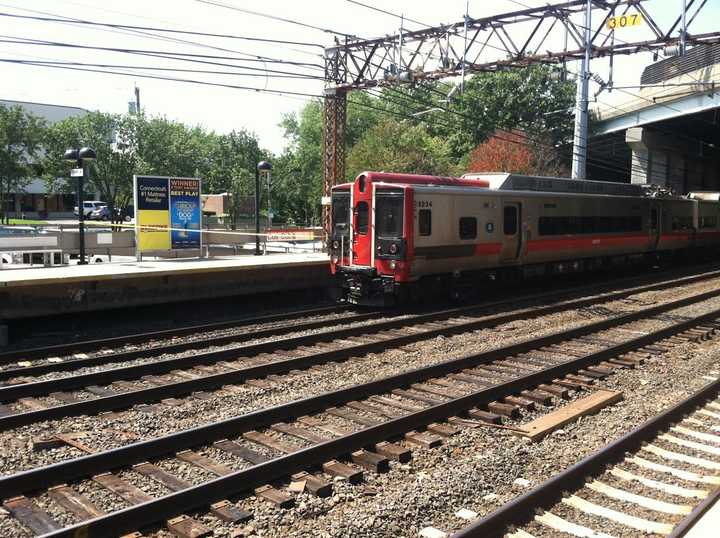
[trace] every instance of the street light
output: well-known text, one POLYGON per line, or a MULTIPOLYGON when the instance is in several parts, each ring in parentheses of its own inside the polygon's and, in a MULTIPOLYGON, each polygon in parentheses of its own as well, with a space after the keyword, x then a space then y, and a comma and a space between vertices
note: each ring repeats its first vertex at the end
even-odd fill
POLYGON ((255 172, 255 218, 256 246, 255 255, 260 255, 260 240, 259 238, 260 230, 260 171, 265 172, 269 175, 272 165, 266 161, 262 161, 257 164, 255 172))
MULTIPOLYGON (((84 220, 85 216, 84 211, 84 181, 88 176, 87 162, 92 161, 96 159, 96 153, 91 147, 84 147, 80 149, 69 149, 64 152, 64 160, 75 164, 81 171, 77 174, 78 180, 78 192, 77 196, 78 202, 79 232, 79 260, 78 265, 83 265, 87 264, 85 257, 85 235, 84 220)), ((73 170, 70 176, 76 177, 75 170, 73 170)))

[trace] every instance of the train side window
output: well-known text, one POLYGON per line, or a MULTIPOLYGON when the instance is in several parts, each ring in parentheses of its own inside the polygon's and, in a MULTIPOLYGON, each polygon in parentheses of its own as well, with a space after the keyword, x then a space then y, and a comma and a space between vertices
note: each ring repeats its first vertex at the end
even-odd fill
POLYGON ((518 228, 518 211, 516 206, 504 206, 504 215, 503 226, 505 235, 516 235, 518 228))
POLYGON ((432 213, 430 209, 420 209, 418 214, 419 236, 430 236, 432 232, 432 213))
POLYGON ((364 201, 360 201, 357 205, 357 223, 358 233, 362 235, 366 235, 368 230, 368 203, 364 201))
POLYGON ((459 221, 459 233, 460 239, 475 239, 477 236, 477 219, 474 217, 461 217, 459 221))

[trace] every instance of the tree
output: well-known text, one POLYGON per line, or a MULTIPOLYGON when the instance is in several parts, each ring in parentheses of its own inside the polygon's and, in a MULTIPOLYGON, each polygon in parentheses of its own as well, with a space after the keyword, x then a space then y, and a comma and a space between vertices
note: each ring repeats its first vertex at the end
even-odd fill
POLYGON ((454 109, 460 113, 458 135, 451 137, 455 155, 464 155, 498 129, 523 129, 531 138, 543 137, 545 141, 553 145, 565 142, 571 138, 573 125, 571 111, 575 96, 575 84, 559 79, 555 68, 543 66, 535 66, 523 69, 493 73, 481 73, 473 76, 466 82, 464 93, 459 97, 454 109))
POLYGON ((528 175, 556 176, 566 174, 567 170, 562 165, 557 156, 557 152, 543 140, 529 138, 521 129, 511 131, 497 131, 490 137, 470 152, 465 169, 469 172, 505 172, 528 175))
POLYGON ((241 129, 225 135, 217 135, 213 133, 206 135, 202 151, 207 153, 201 173, 206 191, 215 193, 230 192, 239 187, 235 182, 239 179, 243 180, 242 190, 244 194, 252 193, 254 188, 253 184, 254 170, 259 161, 270 158, 267 152, 260 149, 257 137, 253 134, 241 129))
POLYGON ((480 144, 470 153, 467 168, 467 172, 508 172, 522 174, 531 174, 533 164, 533 154, 527 144, 524 134, 518 131, 508 132, 498 131, 484 142, 480 144))
MULTIPOLYGON (((273 175, 288 194, 279 199, 278 211, 287 218, 297 222, 311 224, 320 222, 321 208, 320 202, 323 190, 323 163, 322 158, 323 136, 323 105, 321 101, 315 100, 310 102, 297 114, 292 113, 285 116, 281 124, 290 143, 282 155, 276 158, 273 175)), ((345 134, 346 152, 350 150, 383 116, 382 108, 377 99, 363 92, 355 92, 348 97, 347 122, 345 134)), ((346 169, 346 179, 350 180, 356 176, 359 171, 348 165, 346 169)), ((280 193, 279 189, 275 188, 273 193, 280 193)))
POLYGON ((181 123, 171 121, 164 117, 154 117, 150 118, 140 115, 134 117, 137 122, 136 152, 137 156, 137 173, 149 175, 184 177, 196 177, 209 168, 209 136, 200 126, 189 127, 181 123))
POLYGON ((368 130, 348 154, 348 167, 359 172, 364 170, 402 172, 435 175, 452 175, 455 171, 454 160, 447 142, 441 138, 431 136, 422 126, 387 119, 368 130))
POLYGON ((83 116, 71 117, 56 123, 48 128, 44 143, 46 153, 44 164, 47 182, 50 190, 64 190, 72 187, 63 178, 67 177, 69 165, 63 159, 64 151, 69 148, 91 147, 96 151, 97 159, 89 164, 89 189, 95 189, 108 205, 111 215, 115 215, 115 208, 125 207, 130 201, 132 196, 132 177, 137 170, 138 159, 137 155, 138 127, 143 119, 133 115, 120 115, 97 112, 91 112, 83 116))
POLYGON ((247 198, 251 192, 248 187, 254 180, 252 174, 245 169, 240 169, 235 176, 230 179, 228 187, 225 191, 229 194, 228 207, 228 214, 230 221, 230 228, 235 231, 238 222, 243 213, 243 200, 247 198))
POLYGON ((25 112, 20 106, 6 107, 0 104, 0 222, 9 222, 8 206, 9 196, 13 192, 18 193, 29 183, 36 170, 35 160, 39 156, 45 123, 42 119, 25 112))

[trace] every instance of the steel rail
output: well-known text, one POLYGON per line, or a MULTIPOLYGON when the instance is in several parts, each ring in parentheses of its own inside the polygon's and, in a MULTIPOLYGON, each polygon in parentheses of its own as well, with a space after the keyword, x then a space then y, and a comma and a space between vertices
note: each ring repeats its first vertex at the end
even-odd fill
MULTIPOLYGON (((662 339, 686 329, 720 317, 720 309, 710 312, 603 350, 466 395, 344 436, 315 445, 189 488, 47 534, 48 537, 100 536, 132 531, 179 514, 207 506, 213 502, 320 464, 329 460, 422 427, 430 423, 460 414, 473 407, 487 404, 504 396, 526 389, 662 339)), ((423 379, 457 370, 459 361, 465 367, 481 363, 478 355, 409 372, 381 380, 268 409, 170 436, 29 471, 0 480, 0 490, 4 496, 16 495, 29 490, 48 487, 49 483, 58 483, 95 473, 120 467, 158 455, 168 454, 189 447, 310 413, 423 379)))
MULTIPOLYGON (((442 310, 424 314, 416 314, 405 319, 387 322, 383 326, 379 323, 373 326, 391 329, 409 324, 440 320, 444 318, 512 305, 518 302, 529 302, 554 298, 559 300, 562 296, 598 290, 599 285, 587 285, 561 290, 527 295, 519 298, 506 299, 478 305, 472 305, 442 310)), ((174 345, 158 347, 143 351, 124 352, 62 362, 10 369, 0 371, 0 381, 19 377, 36 376, 51 372, 70 370, 78 368, 97 366, 104 364, 135 359, 140 352, 149 355, 168 352, 174 345)), ((662 281, 662 282, 628 288, 619 291, 602 293, 598 296, 586 299, 591 303, 600 300, 610 301, 625 297, 629 295, 662 289, 672 286, 689 284, 720 277, 720 271, 712 271, 706 273, 662 281)), ((259 345, 237 346, 227 351, 233 355, 235 351, 247 351, 251 353, 265 353, 272 350, 273 343, 264 343, 259 345)), ((203 352, 197 355, 209 358, 206 364, 229 358, 225 355, 216 358, 221 352, 203 352)), ((316 338, 320 338, 319 342, 335 333, 327 333, 306 335, 306 340, 296 345, 306 345, 316 338)), ((253 333, 253 339, 274 335, 273 329, 253 333)), ((277 349, 285 349, 288 341, 284 339, 277 349)), ((310 327, 295 325, 293 331, 310 327)), ((565 303, 571 307, 583 306, 578 303, 565 303)), ((375 317, 377 313, 373 312, 362 318, 375 317)), ((645 279, 641 277, 633 279, 634 283, 645 279)), ((321 327, 323 322, 311 322, 321 327)), ((199 343, 214 343, 207 340, 199 343)), ((351 321, 357 321, 362 319, 352 318, 351 321)))
MULTIPOLYGON (((263 330, 247 335, 229 336, 222 342, 215 339, 199 340, 188 342, 101 355, 80 359, 8 369, 0 371, 0 382, 16 377, 37 376, 52 372, 70 370, 132 360, 150 356, 180 352, 206 345, 217 345, 227 342, 239 342, 251 338, 261 338, 327 326, 327 322, 320 321, 294 325, 288 328, 263 330)), ((603 286, 593 285, 575 287, 557 291, 545 292, 480 304, 441 310, 425 314, 413 314, 413 318, 406 318, 405 325, 412 322, 433 321, 455 315, 460 315, 481 310, 508 306, 521 302, 536 301, 595 290, 611 284, 606 282, 603 286)), ((683 285, 719 277, 720 271, 713 271, 705 273, 667 280, 657 283, 607 293, 607 297, 620 298, 632 294, 662 289, 674 285, 683 285)), ((371 319, 378 316, 377 312, 353 316, 340 321, 344 324, 371 319)), ((216 360, 225 360, 227 356, 212 360, 213 352, 200 352, 209 356, 207 364, 216 360)), ((646 276, 630 279, 634 282, 646 280, 646 276)), ((319 335, 307 335, 309 341, 319 335)), ((258 353, 268 352, 268 347, 258 353)), ((397 324, 387 328, 397 328, 397 324)), ((244 349, 241 345, 235 349, 244 349)))
MULTIPOLYGON (((600 300, 596 297, 567 302, 534 309, 527 309, 508 314, 501 314, 461 324, 455 324, 376 341, 263 364, 179 382, 35 410, 12 414, 0 417, 0 431, 40 421, 112 410, 171 397, 186 395, 196 391, 214 389, 224 385, 241 383, 251 379, 282 373, 383 350, 390 346, 398 347, 440 335, 455 334, 492 326, 529 317, 537 317, 569 308, 596 303, 600 300)), ((167 372, 176 368, 184 368, 208 362, 205 355, 199 354, 191 357, 172 359, 58 379, 28 383, 0 388, 0 401, 14 401, 20 398, 44 395, 52 392, 99 384, 150 374, 167 372)), ((612 326, 692 304, 720 296, 720 288, 689 297, 589 324, 573 330, 580 331, 596 331, 605 324, 612 326)), ((288 339, 283 343, 299 345, 296 341, 306 341, 307 335, 296 339, 288 339)), ((356 334, 365 327, 347 329, 343 335, 356 334)), ((338 333, 326 333, 328 337, 339 338, 338 333)), ((270 343, 256 345, 255 349, 263 349, 270 343)), ((229 351, 221 351, 222 357, 227 359, 229 351)), ((557 333, 560 337, 570 332, 557 333)))
POLYGON ((711 509, 720 499, 720 487, 717 487, 681 521, 676 525, 668 536, 668 538, 681 538, 691 531, 694 525, 700 521, 707 511, 711 509))
MULTIPOLYGON (((330 314, 348 309, 344 306, 331 306, 262 316, 251 318, 241 318, 232 320, 187 326, 178 328, 146 332, 114 337, 23 349, 15 349, 10 351, 0 352, 0 366, 19 360, 27 360, 57 356, 65 356, 80 352, 96 351, 114 346, 148 342, 154 340, 184 336, 197 333, 242 327, 250 325, 270 323, 316 315, 330 314)), ((165 349, 171 349, 175 352, 189 349, 194 345, 205 343, 203 339, 198 339, 193 341, 174 344, 170 346, 129 351, 122 352, 126 360, 143 357, 157 349, 161 352, 165 349)))
MULTIPOLYGON (((628 452, 638 451, 643 443, 651 440, 658 434, 707 401, 716 397, 720 391, 720 379, 708 384, 688 398, 653 418, 606 446, 594 452, 566 470, 551 478, 527 493, 507 503, 487 516, 453 535, 453 538, 502 538, 510 526, 522 525, 532 520, 537 510, 550 508, 562 499, 564 492, 576 490, 584 486, 588 477, 604 472, 608 464, 617 463, 623 460, 628 452)), ((708 499, 696 508, 700 516, 700 506, 708 506, 708 499)), ((671 536, 683 536, 674 532, 671 536)), ((715 493, 720 496, 720 487, 715 493)))
MULTIPOLYGON (((7 498, 18 494, 94 474, 231 436, 293 418, 315 413, 334 406, 458 371, 618 326, 644 318, 647 312, 635 312, 630 314, 512 344, 498 348, 403 372, 380 379, 276 406, 170 434, 162 437, 132 444, 0 478, 0 497, 7 498)), ((720 317, 720 308, 692 318, 596 352, 541 370, 475 393, 428 409, 453 410, 446 417, 486 401, 472 399, 478 395, 489 398, 487 402, 503 397, 504 391, 513 393, 538 384, 551 377, 556 378, 593 364, 631 351, 687 329, 720 317), (451 402, 461 402, 460 407, 451 402)), ((426 409, 411 416, 440 420, 444 416, 430 413, 426 409)), ((411 424, 418 427, 424 424, 422 420, 411 424)), ((388 437, 393 437, 405 430, 397 430, 388 437)))

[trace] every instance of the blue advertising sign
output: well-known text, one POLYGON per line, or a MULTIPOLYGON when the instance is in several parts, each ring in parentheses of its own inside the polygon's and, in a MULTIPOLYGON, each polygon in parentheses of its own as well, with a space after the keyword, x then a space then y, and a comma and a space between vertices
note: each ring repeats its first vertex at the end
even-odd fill
POLYGON ((201 226, 201 201, 200 194, 201 188, 199 179, 191 179, 169 178, 170 201, 171 249, 177 249, 200 248, 201 244, 200 230, 201 226))

